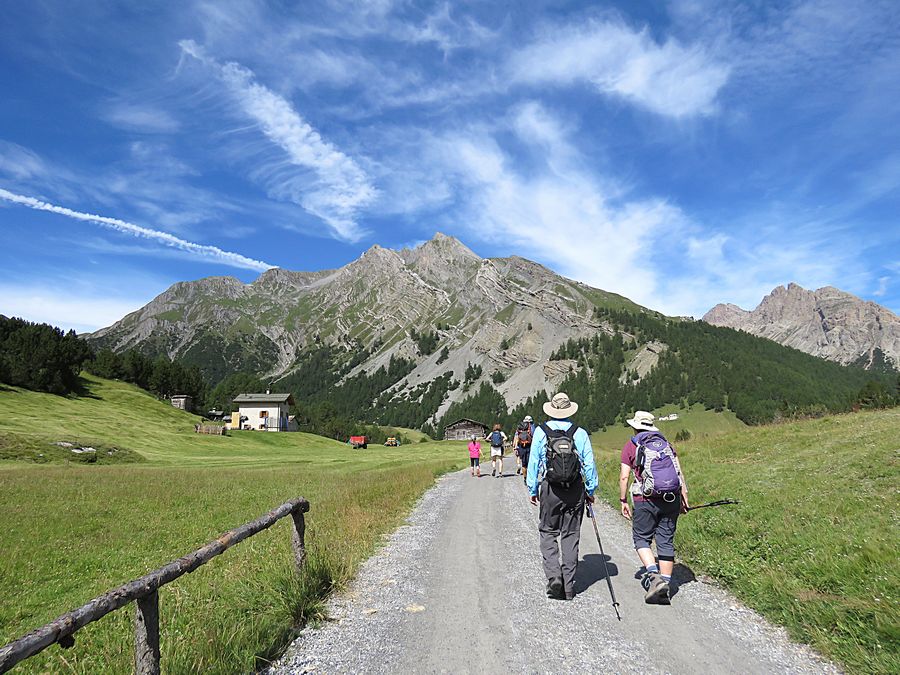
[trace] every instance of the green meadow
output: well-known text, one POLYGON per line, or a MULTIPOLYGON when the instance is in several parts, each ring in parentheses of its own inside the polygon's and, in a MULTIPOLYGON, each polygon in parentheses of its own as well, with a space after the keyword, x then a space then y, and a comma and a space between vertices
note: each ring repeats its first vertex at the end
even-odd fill
MULTIPOLYGON (((699 510, 681 517, 677 539, 679 558, 694 570, 715 577, 749 605, 773 621, 787 627, 793 638, 809 643, 853 672, 900 673, 900 565, 895 554, 900 537, 898 487, 900 483, 900 408, 850 414, 785 424, 724 431, 724 419, 706 419, 706 432, 698 432, 703 425, 687 416, 662 428, 699 430, 692 440, 677 444, 694 504, 731 497, 741 500, 741 505, 699 510)), ((594 441, 603 496, 618 510, 617 479, 621 446, 629 434, 628 429, 613 429, 594 441)))
MULTIPOLYGON (((399 448, 372 447, 354 451, 344 444, 313 435, 239 432, 227 437, 195 435, 193 425, 198 419, 159 401, 131 385, 87 377, 88 396, 66 398, 7 388, 0 391, 0 405, 8 414, 0 419, 0 630, 0 644, 16 638, 105 591, 179 557, 293 497, 305 496, 313 505, 307 517, 308 563, 304 574, 293 573, 288 522, 282 521, 160 590, 162 665, 165 672, 247 673, 279 653, 303 622, 320 618, 325 595, 350 579, 358 563, 370 555, 437 475, 463 465, 465 450, 461 443, 417 443, 399 448), (91 465, 55 443, 61 441, 98 448, 97 462, 91 465)), ((132 605, 78 631, 74 649, 51 648, 18 666, 16 672, 129 672, 133 656, 132 605)))
MULTIPOLYGON (((66 398, 7 388, 0 395, 0 497, 0 644, 15 638, 103 592, 176 558, 293 497, 306 496, 312 504, 307 531, 309 562, 303 574, 293 573, 288 524, 284 520, 160 591, 163 667, 166 672, 248 672, 277 655, 304 622, 321 619, 323 597, 350 579, 356 568, 398 524, 436 475, 465 465, 465 444, 428 442, 355 451, 343 444, 313 435, 240 432, 224 437, 195 435, 192 428, 197 418, 172 408, 131 385, 87 377, 88 396, 66 398), (55 443, 61 441, 98 448, 94 464, 55 443)), ((694 503, 728 497, 742 500, 739 506, 703 510, 683 516, 679 524, 679 557, 696 572, 712 575, 752 607, 853 672, 900 672, 898 598, 898 446, 899 410, 860 413, 765 427, 746 427, 730 413, 671 407, 654 411, 659 415, 677 412, 680 419, 660 424, 669 438, 686 428, 692 439, 678 443, 694 503)), ((129 606, 78 632, 74 649, 52 648, 17 667, 17 672, 127 673, 131 668, 133 607, 129 606)), ((592 435, 604 496, 617 507, 618 454, 630 431, 619 426, 592 435)))

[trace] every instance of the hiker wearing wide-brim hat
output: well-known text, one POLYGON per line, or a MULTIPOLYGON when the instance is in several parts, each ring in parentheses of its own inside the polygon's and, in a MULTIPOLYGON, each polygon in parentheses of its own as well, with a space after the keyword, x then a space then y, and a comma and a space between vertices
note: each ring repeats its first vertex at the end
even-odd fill
POLYGON ((593 503, 598 480, 590 438, 586 430, 579 427, 569 419, 578 411, 578 404, 570 400, 567 394, 560 392, 542 406, 549 420, 535 428, 527 470, 526 483, 529 490, 531 503, 540 506, 540 545, 545 573, 548 580, 547 593, 550 598, 571 600, 575 594, 575 575, 577 567, 581 524, 586 502, 593 503))
POLYGON ((641 580, 646 593, 645 601, 649 603, 668 604, 675 556, 674 539, 679 514, 688 510, 687 487, 676 452, 655 425, 655 417, 647 411, 637 411, 625 422, 637 432, 624 446, 621 453, 620 498, 622 515, 631 520, 634 546, 646 571, 641 580), (628 503, 629 481, 634 476, 630 491, 633 503, 633 512, 628 503), (653 538, 656 542, 658 564, 651 548, 653 538))

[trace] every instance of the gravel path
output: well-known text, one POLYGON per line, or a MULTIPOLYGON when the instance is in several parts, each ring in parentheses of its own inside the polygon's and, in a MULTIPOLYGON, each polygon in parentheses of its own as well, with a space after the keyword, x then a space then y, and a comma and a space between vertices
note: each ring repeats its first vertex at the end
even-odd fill
POLYGON ((614 587, 621 606, 622 622, 615 620, 590 519, 584 518, 576 599, 570 603, 546 599, 537 535, 537 509, 529 505, 520 476, 471 478, 467 470, 445 476, 425 494, 405 525, 391 535, 384 549, 363 564, 351 590, 329 601, 330 622, 318 628, 306 628, 269 673, 273 675, 304 673, 467 673, 568 673, 583 669, 594 672, 749 673, 827 673, 840 671, 806 647, 791 642, 783 629, 775 628, 716 585, 694 578, 685 567, 676 567, 676 580, 681 582, 670 607, 646 605, 636 575, 639 564, 630 542, 630 527, 617 513, 601 504, 595 509, 614 587))

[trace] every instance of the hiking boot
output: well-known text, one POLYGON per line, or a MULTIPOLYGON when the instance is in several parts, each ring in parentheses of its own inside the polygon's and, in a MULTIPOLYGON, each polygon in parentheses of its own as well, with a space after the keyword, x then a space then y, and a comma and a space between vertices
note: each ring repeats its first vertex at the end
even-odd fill
POLYGON ((555 578, 548 581, 547 590, 547 597, 551 599, 563 599, 563 581, 559 578, 555 578))
POLYGON ((669 586, 659 573, 652 572, 645 575, 641 583, 645 590, 645 602, 648 604, 669 604, 669 586))

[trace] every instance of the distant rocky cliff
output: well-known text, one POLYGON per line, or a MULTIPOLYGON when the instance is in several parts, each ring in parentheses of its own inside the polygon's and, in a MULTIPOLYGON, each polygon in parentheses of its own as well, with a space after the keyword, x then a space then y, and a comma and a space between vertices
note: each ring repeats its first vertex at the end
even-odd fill
POLYGON ((832 287, 824 287, 812 292, 792 283, 786 287, 778 286, 751 312, 731 304, 717 304, 703 317, 704 321, 714 325, 734 328, 775 341, 808 353, 845 364, 857 363, 866 367, 880 368, 886 363, 895 368, 900 367, 900 318, 888 309, 832 287))

